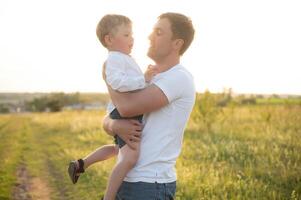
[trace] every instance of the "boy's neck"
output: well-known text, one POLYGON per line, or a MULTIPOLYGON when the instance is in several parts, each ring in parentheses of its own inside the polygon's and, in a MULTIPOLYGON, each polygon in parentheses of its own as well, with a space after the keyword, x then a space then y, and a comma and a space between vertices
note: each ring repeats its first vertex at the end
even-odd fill
POLYGON ((130 56, 130 55, 118 50, 114 49, 108 49, 108 53, 112 52, 116 52, 130 56))

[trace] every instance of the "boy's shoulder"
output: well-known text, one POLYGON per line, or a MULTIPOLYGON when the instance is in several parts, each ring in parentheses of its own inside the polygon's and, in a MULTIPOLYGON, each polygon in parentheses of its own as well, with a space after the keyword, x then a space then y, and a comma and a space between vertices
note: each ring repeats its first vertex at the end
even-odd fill
POLYGON ((108 55, 107 59, 127 59, 129 56, 120 52, 116 51, 110 51, 108 55))
POLYGON ((122 66, 126 67, 127 68, 134 68, 136 71, 139 67, 135 60, 129 55, 115 51, 113 52, 109 52, 106 62, 107 65, 122 66))

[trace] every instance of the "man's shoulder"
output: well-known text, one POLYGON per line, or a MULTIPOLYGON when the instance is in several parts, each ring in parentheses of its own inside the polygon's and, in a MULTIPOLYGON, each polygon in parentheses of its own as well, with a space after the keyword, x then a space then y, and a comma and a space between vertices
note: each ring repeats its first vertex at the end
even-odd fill
POLYGON ((159 75, 158 77, 155 77, 152 83, 161 89, 168 99, 170 103, 172 101, 175 99, 178 99, 190 97, 193 97, 195 93, 195 87, 193 77, 189 71, 187 70, 182 66, 175 66, 175 67, 168 71, 159 75))
POLYGON ((183 74, 181 75, 186 76, 189 80, 193 80, 193 76, 191 72, 184 67, 185 66, 180 65, 178 68, 178 73, 183 74))
POLYGON ((168 73, 164 74, 163 77, 169 79, 173 79, 180 82, 181 83, 189 83, 193 84, 194 83, 194 79, 192 74, 183 66, 179 64, 171 69, 168 73))

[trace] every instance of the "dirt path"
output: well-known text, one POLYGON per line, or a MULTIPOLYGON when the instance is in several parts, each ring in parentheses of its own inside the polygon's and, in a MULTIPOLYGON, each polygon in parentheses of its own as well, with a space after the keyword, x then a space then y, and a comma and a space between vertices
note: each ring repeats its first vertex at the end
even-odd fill
POLYGON ((21 164, 18 170, 17 171, 17 182, 13 190, 12 199, 15 200, 50 200, 50 190, 45 182, 44 182, 38 177, 30 177, 24 164, 21 164))
POLYGON ((31 196, 29 194, 29 188, 30 186, 29 179, 27 171, 25 167, 25 165, 21 165, 17 171, 17 182, 13 190, 13 195, 12 193, 13 200, 32 200, 31 196))
MULTIPOLYGON (((62 175, 56 170, 55 171, 55 166, 54 166, 52 161, 50 160, 48 160, 48 166, 47 164, 49 174, 57 180, 61 180, 60 179, 62 175)), ((67 195, 67 188, 65 186, 61 185, 59 186, 61 187, 56 188, 59 194, 60 198, 60 199, 64 200, 67 195)))

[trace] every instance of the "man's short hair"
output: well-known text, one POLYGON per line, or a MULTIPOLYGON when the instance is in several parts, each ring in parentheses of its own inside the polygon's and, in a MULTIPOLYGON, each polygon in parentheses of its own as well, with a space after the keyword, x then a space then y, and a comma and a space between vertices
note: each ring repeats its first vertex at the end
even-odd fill
POLYGON ((122 15, 112 14, 107 14, 109 15, 105 15, 99 22, 96 29, 96 34, 99 40, 104 47, 106 47, 105 41, 104 39, 106 35, 116 33, 117 30, 120 25, 127 25, 132 23, 130 19, 127 17, 122 15))
POLYGON ((166 18, 170 21, 171 25, 171 29, 173 34, 173 39, 183 39, 184 43, 181 49, 180 50, 180 55, 183 55, 184 53, 188 48, 193 40, 194 36, 194 32, 195 32, 191 19, 184 15, 183 14, 175 13, 167 12, 169 13, 163 13, 157 18, 162 19, 166 18))

